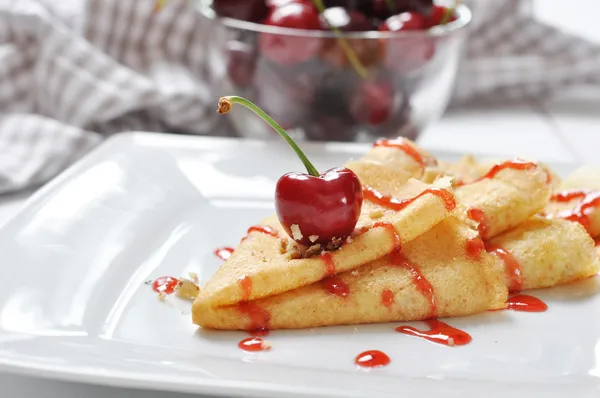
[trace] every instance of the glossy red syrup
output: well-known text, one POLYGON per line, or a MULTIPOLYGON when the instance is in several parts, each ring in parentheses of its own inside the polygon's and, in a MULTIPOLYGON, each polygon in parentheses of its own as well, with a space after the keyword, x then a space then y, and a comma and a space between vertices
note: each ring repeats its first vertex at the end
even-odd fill
POLYGON ((434 317, 436 313, 437 307, 434 290, 431 284, 421 272, 419 267, 411 262, 404 255, 401 251, 396 251, 389 257, 392 264, 406 268, 409 272, 410 276, 417 289, 427 300, 430 304, 430 312, 427 317, 434 317))
POLYGON ((239 342, 238 347, 244 351, 253 352, 263 351, 269 349, 265 345, 263 340, 259 337, 250 337, 243 340, 239 342))
POLYGON ((268 226, 258 225, 254 225, 256 226, 251 226, 247 231, 247 235, 248 235, 253 232, 257 232, 270 235, 278 238, 278 234, 276 230, 268 226))
POLYGON ((518 159, 512 160, 501 163, 494 166, 482 177, 473 182, 484 180, 482 179, 489 179, 493 178, 501 171, 506 169, 521 170, 535 170, 539 166, 535 163, 526 161, 518 159))
POLYGON ((381 301, 383 305, 389 308, 391 308, 394 303, 395 299, 394 293, 389 289, 384 289, 381 294, 381 301))
POLYGON ((370 350, 364 352, 360 354, 355 358, 355 362, 358 366, 371 368, 374 367, 380 367, 388 365, 391 361, 388 355, 387 355, 381 351, 375 350, 370 350))
POLYGON ((517 260, 507 251, 502 248, 498 246, 493 245, 489 245, 485 248, 489 253, 495 255, 503 261, 505 265, 505 271, 509 281, 508 285, 509 291, 513 292, 517 292, 522 290, 522 280, 521 267, 517 260))
POLYGON ((336 269, 333 257, 331 253, 329 252, 323 252, 319 255, 325 264, 325 275, 328 276, 334 276, 336 273, 336 269))
POLYGON ((224 261, 228 260, 233 252, 234 252, 234 248, 228 247, 223 247, 215 250, 214 253, 217 257, 224 261))
POLYGON ((252 279, 245 275, 238 280, 240 287, 242 291, 242 300, 246 301, 250 299, 252 292, 252 279))
POLYGON ((241 313, 246 315, 250 318, 250 322, 248 326, 247 331, 254 335, 264 335, 268 334, 270 318, 271 316, 269 311, 259 306, 253 302, 241 301, 243 302, 238 303, 238 309, 241 313))
POLYGON ((487 224, 485 214, 483 210, 476 208, 472 208, 467 211, 467 216, 472 220, 478 223, 478 230, 480 235, 484 240, 488 236, 489 230, 489 225, 487 224))
POLYGON ((434 159, 427 158, 427 162, 424 158, 420 152, 403 139, 380 139, 374 143, 373 147, 385 147, 398 149, 404 152, 423 168, 427 165, 436 165, 437 161, 434 159))
POLYGON ((543 301, 538 298, 528 295, 518 294, 511 297, 507 300, 507 309, 515 311, 528 312, 542 312, 547 311, 548 307, 543 301))
POLYGON ((411 276, 412 280, 416 287, 425 297, 430 303, 431 312, 429 316, 434 317, 437 308, 433 286, 430 283, 421 272, 419 267, 411 262, 403 254, 401 245, 402 241, 400 236, 392 224, 385 222, 377 222, 370 228, 375 228, 379 227, 388 229, 393 234, 394 242, 394 249, 389 256, 390 264, 406 268, 411 276))
POLYGON ((173 277, 168 276, 164 276, 156 279, 152 284, 152 288, 155 292, 159 293, 170 294, 174 293, 177 286, 179 282, 179 280, 173 277))
POLYGON ((450 346, 460 346, 465 345, 471 342, 472 338, 469 334, 436 319, 434 319, 425 321, 431 329, 424 331, 408 326, 401 326, 395 329, 397 332, 422 338, 435 343, 450 346))
POLYGON ((584 199, 590 192, 586 190, 567 190, 569 191, 564 191, 553 195, 550 200, 555 202, 566 203, 578 199, 584 199))
POLYGON ((571 190, 555 194, 551 199, 552 201, 565 203, 577 199, 581 201, 573 209, 564 211, 558 214, 558 217, 571 221, 578 222, 585 227, 588 232, 590 232, 590 226, 591 222, 589 218, 589 214, 590 210, 600 207, 600 192, 593 192, 585 190, 571 190))
POLYGON ((476 238, 471 238, 466 241, 466 252, 469 257, 476 259, 478 259, 483 251, 485 251, 485 247, 484 242, 478 237, 474 237, 476 238))
POLYGON ((431 194, 437 196, 443 200, 446 208, 449 211, 455 210, 456 202, 454 195, 448 191, 443 189, 435 188, 426 189, 414 198, 401 200, 381 193, 372 187, 364 185, 363 188, 363 196, 365 200, 368 200, 378 205, 397 211, 402 210, 419 198, 427 194, 431 194))
POLYGON ((326 291, 331 294, 336 296, 343 297, 347 297, 350 293, 348 285, 339 277, 334 275, 334 276, 327 277, 321 280, 321 284, 326 291))

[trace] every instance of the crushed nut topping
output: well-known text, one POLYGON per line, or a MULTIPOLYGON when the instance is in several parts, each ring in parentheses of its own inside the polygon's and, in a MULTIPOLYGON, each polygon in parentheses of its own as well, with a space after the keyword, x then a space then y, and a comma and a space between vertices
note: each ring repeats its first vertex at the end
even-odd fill
POLYGON ((318 254, 322 251, 322 247, 320 244, 316 244, 311 246, 305 251, 304 256, 304 258, 311 257, 318 254))
POLYGON ((319 237, 318 235, 312 235, 310 236, 309 237, 309 241, 313 243, 317 241, 319 237))
POLYGON ((328 251, 332 251, 336 250, 341 247, 344 241, 342 238, 338 238, 334 237, 326 246, 326 248, 328 251))
POLYGON ((190 280, 183 279, 179 281, 175 291, 178 297, 189 300, 194 300, 199 293, 200 289, 195 283, 190 280))
POLYGON ((266 341, 262 341, 261 343, 261 347, 265 350, 270 350, 272 347, 270 343, 271 342, 266 341))
POLYGON ((290 230, 291 228, 292 235, 294 239, 294 240, 299 241, 303 239, 303 236, 299 227, 297 224, 292 224, 290 230))

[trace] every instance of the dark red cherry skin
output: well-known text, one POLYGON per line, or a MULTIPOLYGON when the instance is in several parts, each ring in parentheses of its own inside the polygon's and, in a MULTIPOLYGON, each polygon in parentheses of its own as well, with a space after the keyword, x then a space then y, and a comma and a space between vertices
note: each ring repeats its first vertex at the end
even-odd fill
POLYGON ((227 63, 227 71, 230 78, 235 84, 242 87, 246 87, 252 84, 254 77, 254 73, 256 65, 256 56, 251 45, 238 41, 231 41, 227 43, 226 51, 227 63))
POLYGON ((355 173, 345 168, 335 168, 329 170, 317 177, 301 173, 288 173, 280 178, 276 187, 275 205, 279 220, 290 237, 299 243, 308 246, 318 243, 326 244, 334 238, 344 239, 353 232, 359 217, 363 200, 361 183, 355 173), (292 230, 292 225, 297 225, 303 237, 294 237, 292 230))
POLYGON ((268 10, 265 0, 213 0, 213 7, 217 15, 246 21, 257 22, 262 21, 267 14, 268 10))
POLYGON ((394 95, 392 86, 388 82, 368 81, 362 81, 357 86, 350 98, 349 110, 354 119, 358 122, 374 126, 382 124, 389 120, 393 112, 393 97, 394 95))
POLYGON ((333 7, 324 10, 324 11, 320 16, 321 29, 326 30, 332 27, 344 32, 354 32, 371 30, 373 27, 365 15, 358 11, 353 10, 349 10, 343 7, 333 7))
MULTIPOLYGON (((321 44, 320 39, 315 37, 305 37, 279 34, 261 33, 259 40, 259 47, 263 55, 272 61, 282 65, 292 65, 309 60, 318 52, 321 44)), ((271 26, 310 30, 320 30, 319 14, 315 7, 309 4, 292 2, 273 9, 267 17, 264 23, 271 26)))
POLYGON ((379 31, 386 31, 397 32, 401 31, 422 30, 426 29, 427 26, 425 17, 422 15, 415 12, 405 12, 389 17, 381 26, 380 24, 379 31))
MULTIPOLYGON (((426 21, 427 28, 429 28, 440 25, 444 19, 448 11, 447 7, 436 5, 431 10, 430 14, 427 16, 426 21)), ((456 20, 457 18, 455 13, 453 12, 451 16, 445 23, 448 23, 456 20)))
MULTIPOLYGON (((385 63, 391 69, 403 74, 408 74, 425 66, 435 53, 435 41, 431 37, 421 36, 404 37, 382 41, 382 44, 385 48, 385 63)), ((427 24, 425 18, 420 14, 413 12, 405 12, 388 18, 379 28, 380 31, 390 31, 394 32, 407 31, 423 30, 427 28, 427 24)))

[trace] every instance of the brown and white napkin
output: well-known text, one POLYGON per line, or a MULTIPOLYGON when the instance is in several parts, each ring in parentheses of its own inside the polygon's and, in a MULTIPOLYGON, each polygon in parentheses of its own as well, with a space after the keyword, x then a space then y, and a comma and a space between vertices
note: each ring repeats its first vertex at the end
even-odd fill
MULTIPOLYGON (((157 131, 193 134, 214 134, 225 131, 213 110, 218 93, 211 92, 205 68, 205 43, 209 27, 195 10, 190 0, 169 0, 159 14, 154 12, 155 0, 0 0, 0 194, 47 181, 111 134, 127 131, 157 131)), ((454 99, 456 105, 488 97, 517 98, 547 95, 569 84, 597 84, 600 80, 600 48, 590 43, 534 21, 531 17, 531 0, 473 0, 465 2, 473 8, 474 20, 467 53, 459 74, 454 99)))

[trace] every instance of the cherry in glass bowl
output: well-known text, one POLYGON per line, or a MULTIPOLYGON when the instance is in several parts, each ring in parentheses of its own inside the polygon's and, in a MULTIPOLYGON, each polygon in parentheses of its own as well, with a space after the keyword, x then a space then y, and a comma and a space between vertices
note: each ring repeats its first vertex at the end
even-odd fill
MULTIPOLYGON (((305 19, 297 22, 306 29, 277 27, 278 18, 291 17, 286 15, 267 16, 275 19, 266 24, 216 15, 211 0, 200 0, 198 9, 201 15, 212 26, 205 30, 205 64, 215 98, 224 95, 239 95, 251 100, 267 112, 296 139, 331 141, 371 141, 376 138, 405 136, 414 140, 429 125, 443 115, 450 99, 471 15, 470 10, 464 5, 457 5, 451 22, 423 30, 394 31, 394 23, 416 23, 412 21, 390 21, 390 27, 370 26, 359 18, 353 21, 352 32, 344 31, 343 12, 330 11, 331 21, 338 25, 343 39, 351 48, 362 70, 351 61, 334 32, 324 27, 323 16, 314 15, 298 1, 295 11, 305 19), (321 29, 316 25, 320 19, 321 29)), ((272 130, 248 111, 242 110, 230 116, 238 136, 251 138, 276 138, 272 130)))

